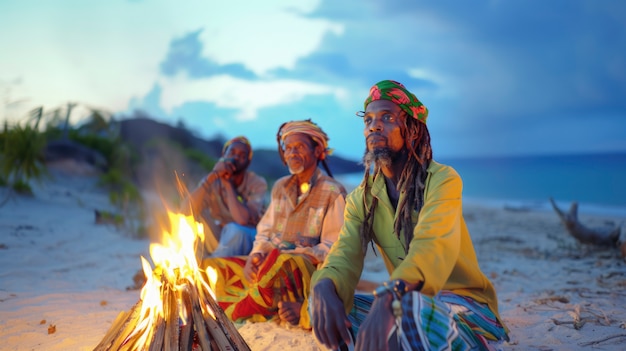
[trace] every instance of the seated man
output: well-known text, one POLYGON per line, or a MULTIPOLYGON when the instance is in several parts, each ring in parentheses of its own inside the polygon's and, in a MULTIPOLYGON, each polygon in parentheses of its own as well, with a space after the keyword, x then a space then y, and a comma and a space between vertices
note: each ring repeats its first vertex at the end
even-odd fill
POLYGON ((223 147, 222 156, 215 165, 212 171, 203 179, 195 190, 186 198, 181 207, 182 212, 186 213, 190 211, 203 222, 205 234, 205 250, 214 257, 247 255, 251 249, 256 233, 256 226, 262 214, 264 197, 268 187, 265 179, 248 170, 253 154, 249 141, 241 135, 226 142, 223 147))
POLYGON ((462 211, 462 181, 455 169, 434 161, 426 120, 429 112, 420 101, 400 83, 385 79, 372 87, 359 116, 363 117, 366 152, 363 159, 365 167, 363 183, 347 196, 345 219, 339 238, 311 282, 312 289, 311 316, 315 336, 320 343, 331 349, 338 349, 342 343, 350 344, 356 334, 354 350, 491 350, 499 347, 503 340, 508 340, 507 329, 499 316, 496 292, 493 285, 481 270, 462 211), (355 290, 364 266, 364 258, 368 245, 377 245, 392 279, 374 290, 372 295, 355 297, 355 290))
POLYGON ((340 183, 322 172, 318 166, 320 162, 326 167, 325 159, 329 152, 327 135, 315 124, 309 120, 288 122, 281 126, 277 135, 279 153, 291 174, 277 180, 272 189, 271 201, 268 209, 257 226, 257 233, 253 249, 248 257, 212 258, 204 260, 202 266, 217 269, 218 276, 213 285, 219 303, 230 318, 235 321, 247 320, 264 321, 274 318, 309 329, 310 321, 307 311, 307 299, 311 274, 323 261, 335 240, 342 225, 346 190, 340 183))

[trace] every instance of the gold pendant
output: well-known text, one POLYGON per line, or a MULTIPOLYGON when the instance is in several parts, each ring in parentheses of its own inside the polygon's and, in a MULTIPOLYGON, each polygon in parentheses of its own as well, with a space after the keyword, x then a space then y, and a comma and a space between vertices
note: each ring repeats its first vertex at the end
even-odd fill
POLYGON ((304 194, 308 192, 310 188, 310 187, 309 183, 302 183, 300 186, 300 190, 301 194, 304 194))

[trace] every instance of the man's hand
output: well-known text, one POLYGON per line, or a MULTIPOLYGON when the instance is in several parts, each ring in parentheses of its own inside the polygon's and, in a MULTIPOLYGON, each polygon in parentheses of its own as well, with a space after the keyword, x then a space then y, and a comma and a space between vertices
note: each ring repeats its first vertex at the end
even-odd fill
POLYGON ((392 294, 388 293, 375 298, 370 310, 359 329, 355 346, 355 351, 388 351, 388 346, 387 337, 394 323, 394 318, 391 305, 393 298, 392 294))
POLYGON ((350 335, 348 329, 351 325, 346 315, 344 305, 337 293, 333 282, 329 279, 323 279, 314 286, 312 294, 312 303, 310 307, 312 310, 312 325, 315 336, 319 342, 329 349, 334 350, 338 350, 341 341, 348 343, 350 340, 350 335))
POLYGON ((244 276, 248 282, 256 282, 258 277, 257 276, 258 270, 261 265, 265 260, 265 256, 261 253, 255 253, 250 255, 247 260, 244 269, 244 276))
POLYGON ((223 179, 229 179, 236 169, 236 167, 233 159, 229 158, 220 158, 213 168, 213 171, 216 172, 219 177, 223 179))

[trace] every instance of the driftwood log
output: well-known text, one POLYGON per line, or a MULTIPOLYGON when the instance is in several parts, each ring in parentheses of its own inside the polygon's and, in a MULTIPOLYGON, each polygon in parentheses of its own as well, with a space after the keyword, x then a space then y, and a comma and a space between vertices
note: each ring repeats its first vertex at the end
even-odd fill
POLYGON ((617 247, 620 235, 620 227, 616 225, 599 228, 589 228, 578 221, 578 203, 573 201, 568 212, 567 213, 558 208, 558 207, 552 197, 550 201, 555 211, 568 232, 581 243, 586 244, 591 244, 599 246, 617 247))

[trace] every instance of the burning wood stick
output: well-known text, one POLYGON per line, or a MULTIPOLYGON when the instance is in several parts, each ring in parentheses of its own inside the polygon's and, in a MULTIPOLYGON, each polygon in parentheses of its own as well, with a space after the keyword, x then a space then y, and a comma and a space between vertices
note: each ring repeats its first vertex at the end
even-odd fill
POLYGON ((189 218, 181 217, 178 222, 183 231, 174 235, 168 235, 165 241, 168 245, 151 246, 151 254, 156 266, 153 270, 147 260, 142 257, 142 263, 146 281, 141 291, 141 299, 130 312, 118 315, 111 328, 94 351, 148 350, 153 351, 192 351, 196 346, 205 351, 251 351, 235 327, 212 297, 209 285, 198 266, 195 256, 194 241, 196 236, 189 225, 189 218))
POLYGON ((93 351, 100 351, 109 350, 116 340, 125 335, 124 331, 128 330, 129 333, 135 326, 135 321, 140 311, 140 301, 133 306, 129 312, 121 312, 116 319, 105 336, 102 340, 96 347, 93 351))
POLYGON ((234 325, 226 315, 223 310, 203 285, 200 291, 201 291, 202 299, 208 307, 212 310, 215 315, 215 319, 219 322, 220 327, 229 339, 236 350, 241 351, 250 351, 249 347, 245 341, 241 336, 237 330, 234 325))
POLYGON ((208 332, 210 333, 217 346, 220 350, 240 350, 233 345, 232 345, 231 341, 224 332, 220 326, 216 320, 208 316, 205 320, 208 332))
POLYGON ((166 322, 163 317, 159 316, 158 315, 156 325, 154 328, 154 332, 153 336, 149 345, 149 351, 161 351, 164 343, 164 337, 166 326, 166 322))
POLYGON ((198 333, 198 339, 203 351, 210 351, 210 340, 209 336, 202 313, 201 308, 194 289, 187 289, 183 291, 183 295, 190 300, 191 308, 191 314, 193 317, 196 332, 198 333))
MULTIPOLYGON (((192 316, 188 314, 186 317, 186 323, 182 327, 180 331, 180 351, 192 351, 194 334, 193 333, 194 328, 194 324, 192 316)), ((181 291, 181 300, 185 311, 191 311, 192 309, 190 300, 184 296, 181 291)))
POLYGON ((163 297, 165 302, 164 308, 164 312, 166 323, 164 339, 163 351, 177 351, 179 348, 179 311, 178 306, 179 306, 176 292, 168 288, 163 297))

